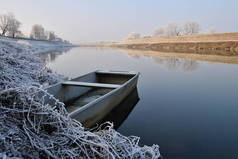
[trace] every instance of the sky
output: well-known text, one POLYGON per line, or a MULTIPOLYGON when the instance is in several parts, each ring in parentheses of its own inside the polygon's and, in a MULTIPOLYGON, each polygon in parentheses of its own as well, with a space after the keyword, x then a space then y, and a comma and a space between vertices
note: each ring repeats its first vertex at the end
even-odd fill
POLYGON ((41 24, 46 30, 53 31, 59 36, 74 43, 104 41, 118 41, 126 38, 129 33, 134 32, 138 32, 143 36, 147 36, 153 34, 154 30, 162 26, 166 26, 168 23, 175 22, 182 25, 184 23, 188 21, 196 21, 200 24, 202 33, 214 28, 219 32, 238 32, 238 0, 37 0, 0 0, 0 14, 4 14, 9 12, 14 13, 16 17, 22 24, 20 29, 24 34, 29 35, 32 25, 37 24, 41 24))

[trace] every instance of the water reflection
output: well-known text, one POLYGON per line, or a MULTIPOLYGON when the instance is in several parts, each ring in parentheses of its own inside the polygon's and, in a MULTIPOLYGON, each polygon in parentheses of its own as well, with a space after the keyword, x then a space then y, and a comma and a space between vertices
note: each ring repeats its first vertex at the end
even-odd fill
POLYGON ((183 70, 186 72, 190 72, 195 71, 198 67, 198 62, 194 61, 190 60, 192 61, 186 60, 183 64, 183 70))
POLYGON ((113 123, 115 129, 118 129, 121 125, 126 119, 134 108, 139 101, 139 97, 137 88, 135 88, 128 96, 127 98, 126 98, 110 112, 102 121, 98 122, 99 125, 104 122, 109 121, 113 123))
POLYGON ((61 55, 65 53, 66 53, 72 49, 71 47, 64 47, 66 48, 62 48, 58 50, 56 50, 52 52, 45 53, 39 54, 39 55, 43 60, 46 64, 47 63, 55 61, 56 58, 61 55))
MULTIPOLYGON (((182 59, 190 61, 195 61, 199 60, 200 61, 219 62, 224 63, 238 64, 238 56, 227 56, 215 55, 203 54, 204 55, 193 53, 195 54, 183 53, 176 53, 170 52, 168 53, 155 51, 141 50, 126 49, 122 49, 122 51, 126 53, 127 55, 133 59, 138 59, 143 56, 144 57, 161 58, 170 58, 174 59, 174 58, 178 59, 182 59)), ((155 61, 157 61, 156 59, 155 61)), ((193 63, 195 62, 191 62, 193 63)))
POLYGON ((139 59, 140 57, 140 55, 134 54, 127 54, 133 59, 139 59))
MULTIPOLYGON (((174 71, 180 69, 181 69, 186 72, 190 72, 195 71, 198 67, 199 65, 197 61, 174 57, 169 57, 157 56, 162 54, 151 54, 152 51, 142 51, 126 50, 122 50, 126 52, 130 58, 138 60, 143 56, 144 57, 151 57, 154 61, 156 63, 162 65, 168 69, 169 70, 174 71)), ((40 54, 40 56, 44 61, 46 63, 54 62, 57 57, 66 53, 72 49, 73 48, 65 48, 63 49, 48 53, 40 54)), ((104 51, 108 49, 102 48, 94 48, 95 51, 104 51)))
POLYGON ((156 57, 152 57, 156 63, 163 65, 167 68, 169 69, 167 70, 176 70, 181 67, 183 71, 187 72, 191 72, 196 70, 197 69, 199 65, 197 61, 192 60, 188 60, 175 58, 170 58, 156 57))
MULTIPOLYGON (((164 158, 182 159, 217 158, 221 159, 232 158, 237 158, 238 129, 237 125, 238 117, 238 102, 237 98, 238 90, 238 56, 227 57, 223 56, 169 53, 154 52, 150 51, 124 50, 89 48, 74 48, 68 52, 58 56, 46 65, 56 72, 72 78, 98 69, 115 70, 133 70, 141 73, 138 83, 138 89, 140 93, 140 102, 135 106, 131 106, 133 110, 127 118, 121 116, 125 109, 111 114, 112 119, 116 119, 119 124, 115 124, 119 132, 127 136, 132 135, 141 136, 141 144, 151 145, 155 143, 160 145, 164 158)), ((129 104, 124 104, 127 109, 129 104)))

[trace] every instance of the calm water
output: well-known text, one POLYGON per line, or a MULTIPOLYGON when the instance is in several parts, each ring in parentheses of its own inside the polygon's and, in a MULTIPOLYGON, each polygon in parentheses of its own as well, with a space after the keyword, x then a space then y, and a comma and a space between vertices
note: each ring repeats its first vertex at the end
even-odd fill
POLYGON ((90 48, 74 48, 64 52, 57 52, 50 54, 44 54, 43 57, 47 62, 47 66, 58 73, 62 74, 69 77, 75 77, 98 69, 117 70, 133 70, 141 72, 138 85, 138 92, 140 100, 127 118, 117 130, 125 135, 133 135, 140 136, 142 144, 152 145, 154 143, 159 144, 162 155, 166 158, 175 159, 220 158, 238 158, 238 65, 234 64, 227 64, 196 61, 190 61, 182 59, 172 58, 154 57, 131 54, 121 50, 90 48))

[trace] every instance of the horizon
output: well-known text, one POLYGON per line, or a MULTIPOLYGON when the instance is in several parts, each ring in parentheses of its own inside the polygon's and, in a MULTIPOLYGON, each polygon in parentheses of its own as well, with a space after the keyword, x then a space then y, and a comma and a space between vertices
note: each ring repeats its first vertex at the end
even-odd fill
POLYGON ((0 14, 5 14, 10 12, 15 14, 16 18, 22 23, 20 29, 25 35, 29 35, 32 25, 37 24, 41 24, 46 30, 53 31, 59 36, 74 43, 84 43, 106 41, 119 41, 127 37, 132 32, 137 32, 144 36, 151 35, 157 27, 165 26, 172 21, 182 25, 184 23, 188 21, 196 21, 200 24, 202 33, 206 33, 209 29, 214 28, 219 32, 237 32, 238 22, 230 18, 238 14, 238 2, 233 0, 224 1, 220 0, 216 1, 212 0, 208 2, 204 0, 197 2, 194 0, 191 1, 185 0, 176 3, 176 1, 149 1, 132 1, 128 2, 124 0, 119 2, 103 0, 101 1, 64 1, 62 0, 58 1, 54 0, 50 1, 43 0, 39 2, 39 1, 26 0, 22 1, 12 0, 1 2, 5 9, 0 9, 0 14))

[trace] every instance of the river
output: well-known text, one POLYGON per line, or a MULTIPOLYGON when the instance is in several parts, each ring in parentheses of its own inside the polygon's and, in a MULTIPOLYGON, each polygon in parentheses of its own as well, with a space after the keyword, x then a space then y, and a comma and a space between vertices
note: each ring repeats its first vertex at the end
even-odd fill
MULTIPOLYGON (((60 52, 55 52, 40 55, 45 61, 47 66, 57 73, 64 75, 70 78, 76 77, 98 69, 115 70, 132 70, 141 72, 138 83, 138 92, 140 100, 123 123, 119 126, 118 131, 124 135, 135 135, 141 137, 141 144, 151 145, 156 144, 160 144, 160 150, 164 158, 175 159, 225 158, 237 158, 238 128, 238 64, 229 64, 216 62, 200 61, 195 58, 179 58, 175 56, 158 56, 154 54, 144 52, 123 50, 104 48, 78 48, 80 47, 60 52)), ((218 57, 224 59, 227 57, 218 57)))

